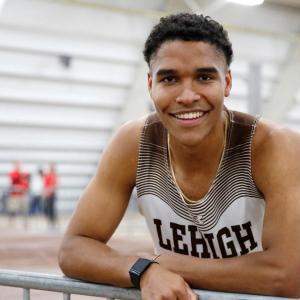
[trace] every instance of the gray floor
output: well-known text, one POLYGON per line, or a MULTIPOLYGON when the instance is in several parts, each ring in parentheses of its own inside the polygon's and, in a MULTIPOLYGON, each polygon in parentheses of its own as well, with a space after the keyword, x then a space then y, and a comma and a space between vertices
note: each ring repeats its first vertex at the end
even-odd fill
MULTIPOLYGON (((0 268, 5 269, 21 270, 35 272, 62 274, 57 263, 57 252, 64 231, 68 222, 68 217, 61 217, 56 229, 49 229, 46 222, 43 217, 29 218, 27 228, 24 228, 23 218, 18 217, 13 223, 9 221, 7 217, 0 216, 1 243, 0 244, 0 268)), ((151 243, 145 225, 141 216, 135 213, 129 213, 119 227, 110 242, 111 246, 127 251, 137 251, 151 249, 151 243)), ((15 300, 22 299, 22 289, 0 286, 0 299, 11 300, 15 300)), ((61 294, 33 290, 31 293, 31 300, 36 300, 41 299, 46 300, 63 299, 61 294)), ((91 297, 72 295, 72 300, 96 299, 95 297, 91 297)))

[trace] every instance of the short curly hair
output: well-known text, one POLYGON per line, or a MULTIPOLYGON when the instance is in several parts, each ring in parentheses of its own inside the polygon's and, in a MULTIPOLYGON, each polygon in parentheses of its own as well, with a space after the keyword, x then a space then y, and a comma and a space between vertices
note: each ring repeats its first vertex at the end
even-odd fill
POLYGON ((149 67, 152 58, 154 57, 161 46, 164 42, 173 40, 194 41, 204 41, 216 46, 216 48, 225 56, 227 67, 229 67, 233 58, 233 54, 232 45, 229 39, 227 31, 223 27, 223 26, 208 16, 185 13, 180 13, 161 18, 159 23, 153 27, 153 28, 145 43, 143 52, 145 60, 149 67))

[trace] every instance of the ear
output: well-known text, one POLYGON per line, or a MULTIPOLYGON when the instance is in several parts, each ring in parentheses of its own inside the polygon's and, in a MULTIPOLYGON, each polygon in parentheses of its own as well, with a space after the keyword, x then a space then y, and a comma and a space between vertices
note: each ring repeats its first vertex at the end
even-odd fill
POLYGON ((148 72, 147 76, 148 86, 148 90, 151 97, 152 91, 152 76, 150 72, 148 72))
POLYGON ((232 79, 231 70, 228 70, 225 76, 225 89, 224 93, 225 97, 227 97, 231 94, 230 93, 232 86, 232 79))

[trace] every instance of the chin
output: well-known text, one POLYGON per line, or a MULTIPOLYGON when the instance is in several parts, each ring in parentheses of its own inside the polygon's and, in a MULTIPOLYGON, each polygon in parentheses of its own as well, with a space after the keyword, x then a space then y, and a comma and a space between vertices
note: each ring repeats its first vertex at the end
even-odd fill
POLYGON ((184 133, 179 135, 177 134, 174 135, 174 139, 175 139, 182 144, 182 145, 191 147, 196 146, 200 143, 202 142, 206 135, 204 133, 200 134, 196 134, 192 132, 188 132, 190 133, 184 133))

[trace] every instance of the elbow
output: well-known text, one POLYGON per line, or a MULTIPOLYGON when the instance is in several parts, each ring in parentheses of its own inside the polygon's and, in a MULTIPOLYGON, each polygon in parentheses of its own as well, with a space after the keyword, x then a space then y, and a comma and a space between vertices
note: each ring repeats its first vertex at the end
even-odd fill
POLYGON ((64 274, 68 276, 67 272, 68 268, 67 269, 68 263, 68 256, 65 250, 61 247, 58 252, 58 264, 60 268, 63 273, 64 274))
POLYGON ((58 252, 58 264, 63 274, 69 277, 74 277, 73 271, 74 261, 74 247, 71 245, 73 244, 72 239, 74 238, 65 238, 62 243, 58 252))
POLYGON ((273 290, 272 294, 275 296, 285 297, 290 298, 299 298, 300 296, 300 269, 298 270, 291 270, 291 268, 281 268, 281 269, 274 272, 274 275, 270 283, 271 285, 271 289, 273 290))
POLYGON ((299 271, 297 275, 291 274, 286 274, 285 280, 284 280, 280 291, 279 296, 291 298, 299 298, 300 296, 300 277, 299 271))
POLYGON ((262 252, 260 263, 261 268, 259 273, 260 273, 258 285, 261 292, 261 294, 280 297, 291 298, 300 298, 300 261, 297 256, 289 257, 283 255, 281 251, 267 250, 262 252))

